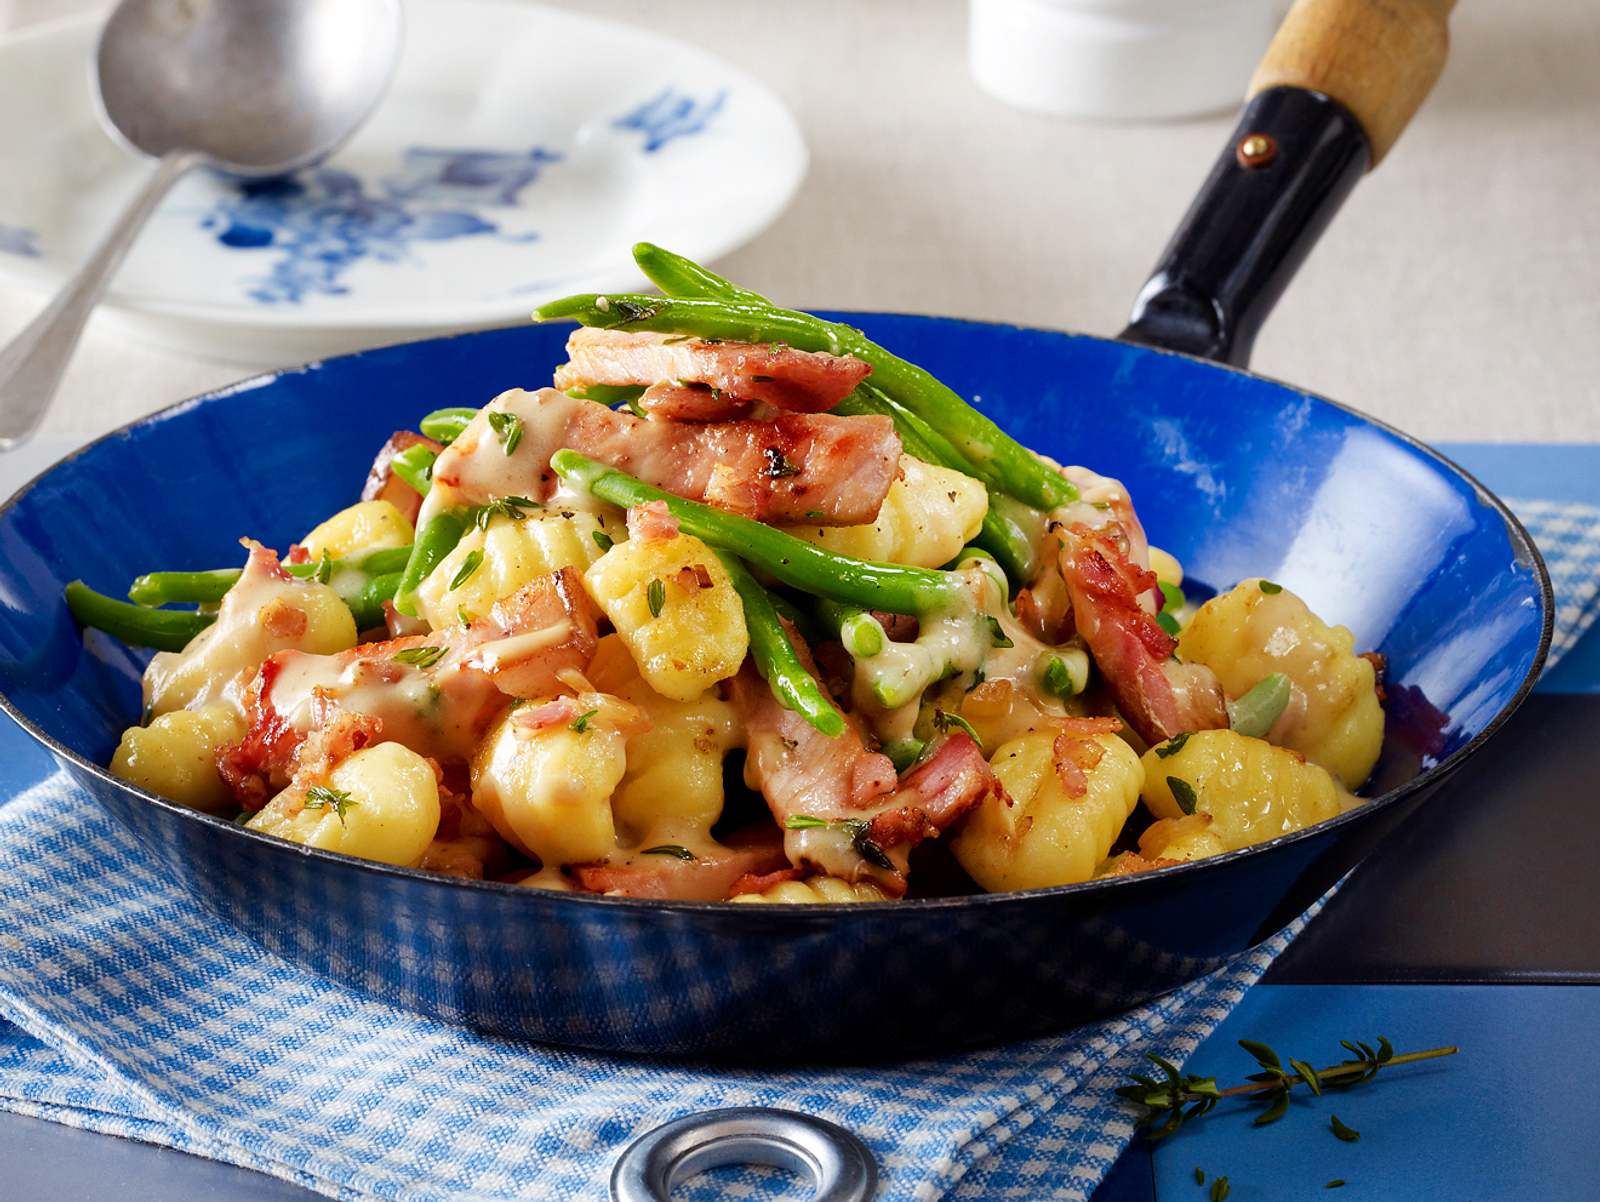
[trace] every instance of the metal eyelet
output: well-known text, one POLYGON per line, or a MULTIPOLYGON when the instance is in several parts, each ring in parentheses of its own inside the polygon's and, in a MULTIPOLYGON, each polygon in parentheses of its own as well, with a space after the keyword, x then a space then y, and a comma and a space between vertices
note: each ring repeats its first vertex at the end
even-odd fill
POLYGON ((835 1124, 805 1114, 773 1108, 741 1107, 702 1112, 662 1125, 639 1137, 621 1153, 611 1173, 610 1188, 612 1202, 669 1202, 672 1188, 707 1169, 734 1164, 759 1164, 786 1169, 810 1180, 814 1202, 868 1202, 876 1187, 877 1173, 872 1154, 856 1136, 835 1124))

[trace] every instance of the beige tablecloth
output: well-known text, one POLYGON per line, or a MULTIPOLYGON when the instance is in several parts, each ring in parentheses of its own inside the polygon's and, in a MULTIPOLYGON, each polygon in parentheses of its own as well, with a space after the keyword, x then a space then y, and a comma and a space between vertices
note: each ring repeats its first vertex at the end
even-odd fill
MULTIPOLYGON (((672 31, 757 71, 794 107, 812 151, 812 172, 792 209, 759 240, 723 262, 731 276, 796 305, 915 310, 1112 333, 1231 127, 1232 115, 1161 125, 1105 125, 1021 114, 979 92, 965 70, 965 6, 955 0, 562 0, 570 6, 672 31)), ((1477 1, 1458 8, 1452 58, 1441 85, 1390 159, 1358 189, 1281 304, 1258 345, 1255 368, 1358 406, 1426 439, 1600 440, 1600 7, 1590 0, 1477 1)), ((44 433, 83 438, 194 392, 247 374, 239 365, 183 359, 92 325, 44 433)), ((20 329, 41 298, 0 288, 0 338, 20 329)), ((75 0, 15 0, 14 26, 92 7, 75 0)))

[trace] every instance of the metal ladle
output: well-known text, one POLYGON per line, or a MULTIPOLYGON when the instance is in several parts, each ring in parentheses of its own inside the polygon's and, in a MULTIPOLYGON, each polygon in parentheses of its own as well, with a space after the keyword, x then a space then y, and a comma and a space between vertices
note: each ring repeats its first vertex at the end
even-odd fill
POLYGON ((400 0, 122 0, 107 19, 96 50, 98 95, 108 126, 135 151, 158 160, 155 170, 96 249, 45 309, 0 352, 0 451, 12 449, 32 434, 48 409, 89 315, 144 224, 165 194, 186 174, 201 165, 240 180, 267 179, 313 165, 344 143, 374 111, 394 74, 401 46, 400 0))

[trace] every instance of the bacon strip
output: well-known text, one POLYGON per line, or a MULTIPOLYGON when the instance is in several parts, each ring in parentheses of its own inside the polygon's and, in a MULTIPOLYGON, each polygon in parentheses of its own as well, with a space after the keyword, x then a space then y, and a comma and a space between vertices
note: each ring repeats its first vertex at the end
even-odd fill
POLYGON ((415 445, 425 445, 437 452, 443 449, 440 444, 415 432, 402 430, 394 433, 381 448, 371 467, 361 494, 361 500, 385 499, 395 505, 410 522, 415 523, 422 501, 422 496, 392 471, 391 463, 396 454, 415 445))
POLYGON ((657 333, 579 327, 567 340, 568 362, 555 371, 555 387, 564 390, 598 384, 614 386, 666 383, 707 385, 731 401, 763 403, 787 411, 817 413, 834 407, 871 373, 871 366, 852 357, 797 350, 780 344, 721 342, 657 333))
POLYGON ((1081 523, 1053 530, 1063 545, 1058 565, 1070 598, 1074 622, 1129 725, 1151 745, 1183 732, 1227 726, 1225 697, 1213 673, 1202 665, 1180 663, 1172 658, 1176 643, 1140 603, 1140 596, 1155 586, 1154 574, 1131 563, 1114 528, 1091 529, 1081 523))
POLYGON ((898 471, 900 444, 888 417, 781 413, 771 421, 746 420, 695 424, 642 419, 549 388, 533 393, 515 390, 500 395, 488 409, 518 416, 523 434, 510 458, 482 412, 436 460, 429 506, 476 505, 507 495, 547 496, 556 481, 547 464, 556 450, 567 447, 677 494, 764 521, 850 526, 874 520, 898 471))
POLYGON ((465 758, 513 697, 538 697, 557 690, 560 673, 586 667, 597 643, 595 612, 573 568, 534 580, 464 628, 365 644, 331 656, 284 650, 266 659, 252 682, 246 700, 247 729, 242 741, 219 752, 218 770, 246 808, 261 804, 271 790, 285 784, 304 743, 343 717, 357 716, 372 724, 363 728, 366 742, 396 741, 441 760, 465 758))
POLYGON ((729 896, 738 882, 784 871, 789 866, 778 833, 769 826, 735 834, 715 852, 699 851, 691 861, 669 854, 645 855, 637 852, 615 862, 575 867, 572 871, 580 888, 588 892, 610 893, 639 898, 670 898, 684 900, 720 900, 729 896))

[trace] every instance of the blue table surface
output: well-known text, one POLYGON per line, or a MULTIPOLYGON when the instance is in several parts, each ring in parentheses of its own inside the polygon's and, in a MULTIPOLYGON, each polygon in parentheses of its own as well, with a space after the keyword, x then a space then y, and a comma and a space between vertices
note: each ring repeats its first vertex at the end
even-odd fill
MULTIPOLYGON (((1338 1040, 1389 1037, 1401 1051, 1452 1043, 1463 1051, 1445 1062, 1388 1070, 1387 1079, 1319 1100, 1296 1101, 1285 1118, 1268 1128, 1252 1127, 1253 1108, 1231 1103, 1161 1145, 1136 1142, 1095 1195, 1095 1202, 1205 1199, 1211 1178, 1227 1175, 1235 1202, 1304 1199, 1437 1199, 1457 1202, 1600 1197, 1590 1130, 1600 1110, 1587 1083, 1600 1077, 1600 990, 1578 985, 1284 985, 1258 985, 1185 1067, 1233 1084, 1255 1067, 1234 1041, 1255 1037, 1319 1066, 1343 1058, 1338 1040), (1362 1133, 1358 1143, 1340 1142, 1328 1127, 1331 1113, 1362 1133), (1208 1187, 1196 1185, 1195 1168, 1207 1173, 1208 1187), (1335 1191, 1324 1187, 1337 1178, 1347 1183, 1335 1191)), ((66 1202, 114 1195, 122 1202, 209 1202, 214 1199, 306 1202, 314 1195, 269 1178, 175 1153, 0 1112, 0 1198, 8 1202, 66 1202)), ((1502 496, 1600 503, 1600 446, 1455 444, 1440 448, 1502 496)), ((1600 630, 1595 630, 1540 685, 1546 693, 1600 693, 1600 630)), ((48 769, 42 751, 1 731, 0 800, 48 769)), ((1515 898, 1498 898, 1485 904, 1515 905, 1515 898)))

